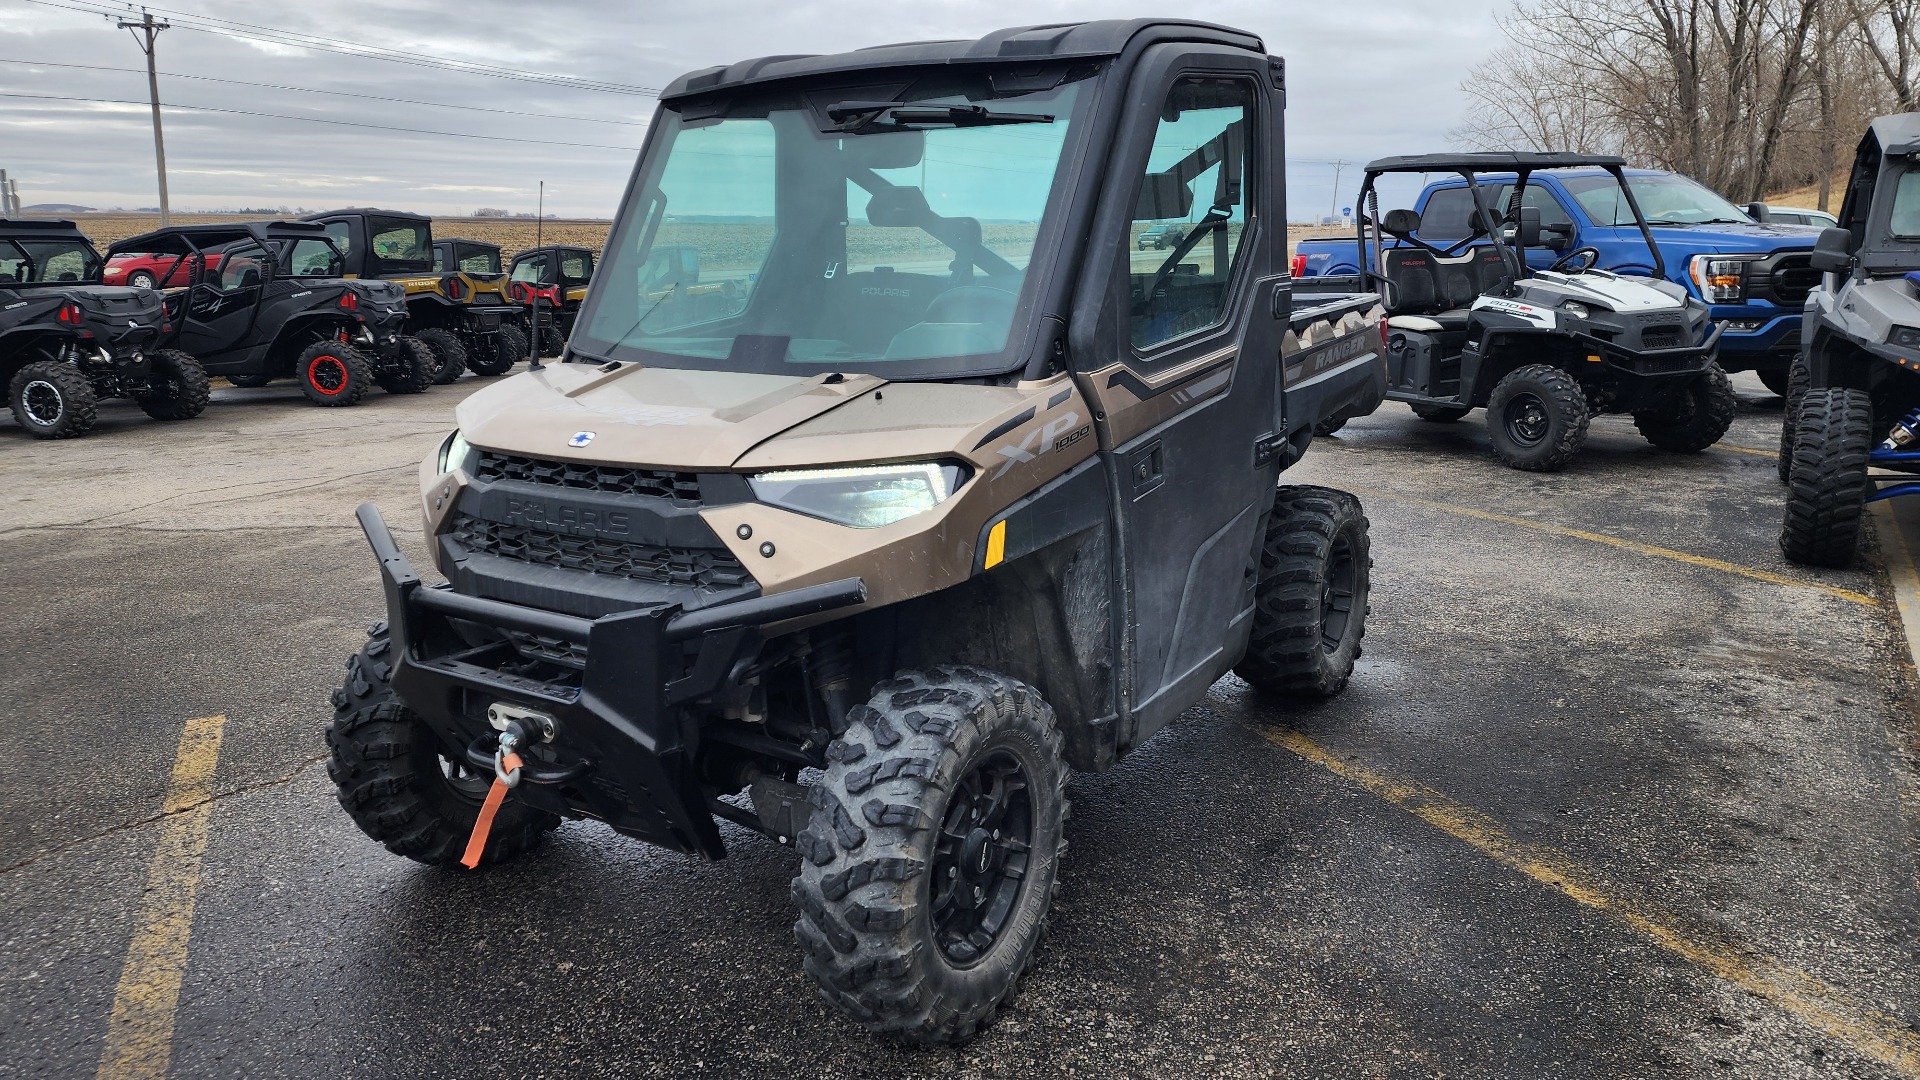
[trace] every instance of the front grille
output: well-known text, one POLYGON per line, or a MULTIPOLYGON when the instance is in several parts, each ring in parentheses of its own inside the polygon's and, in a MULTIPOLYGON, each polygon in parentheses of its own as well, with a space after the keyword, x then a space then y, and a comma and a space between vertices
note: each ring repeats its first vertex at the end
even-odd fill
POLYGON ((594 465, 481 451, 477 474, 479 480, 513 480, 558 487, 669 499, 678 506, 701 506, 698 475, 693 473, 594 465))
POLYGON ((726 588, 744 584, 752 580, 740 562, 724 549, 694 549, 630 543, 597 537, 575 536, 480 519, 461 513, 452 530, 452 538, 470 553, 493 555, 527 563, 671 585, 700 588, 726 588))
POLYGON ((1806 257, 1796 257, 1791 263, 1783 259, 1783 264, 1775 269, 1770 282, 1772 294, 1785 306, 1796 307, 1803 306, 1810 292, 1821 283, 1823 275, 1808 265, 1806 257))
POLYGON ((1642 331, 1641 340, 1642 348, 1650 350, 1676 348, 1682 344, 1680 328, 1661 328, 1642 331))
POLYGON ((1701 361, 1695 357, 1659 358, 1642 357, 1633 359, 1632 367, 1637 373, 1645 375, 1673 374, 1693 371, 1701 368, 1701 361))

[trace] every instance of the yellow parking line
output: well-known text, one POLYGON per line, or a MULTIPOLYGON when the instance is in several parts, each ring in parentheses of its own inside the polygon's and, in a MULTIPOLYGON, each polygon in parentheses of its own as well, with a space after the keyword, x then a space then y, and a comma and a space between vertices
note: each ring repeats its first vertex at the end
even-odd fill
POLYGON ((167 1075, 175 1014, 184 970, 208 828, 214 805, 209 795, 220 750, 226 716, 209 716, 188 721, 180 740, 156 846, 134 932, 122 970, 97 1073, 98 1080, 162 1080, 167 1075))
POLYGON ((1715 443, 1714 448, 1770 459, 1777 459, 1779 455, 1777 450, 1765 450, 1725 443, 1715 443))
POLYGON ((1477 519, 1521 527, 1563 536, 1581 539, 1640 553, 1734 574, 1787 587, 1813 589, 1861 605, 1879 607, 1881 602, 1874 597, 1856 591, 1790 577, 1707 557, 1612 536, 1430 500, 1367 489, 1366 494, 1477 519))
POLYGON ((1650 911, 1618 895, 1560 851, 1514 838, 1496 820, 1425 785, 1391 777, 1340 757, 1299 732, 1282 728, 1254 728, 1264 739, 1355 784, 1480 852, 1485 856, 1631 928, 1664 949, 1715 976, 1781 1008, 1829 1036, 1908 1075, 1920 1076, 1920 1036, 1911 1030, 1858 1014, 1862 1009, 1813 976, 1757 951, 1699 940, 1650 911))

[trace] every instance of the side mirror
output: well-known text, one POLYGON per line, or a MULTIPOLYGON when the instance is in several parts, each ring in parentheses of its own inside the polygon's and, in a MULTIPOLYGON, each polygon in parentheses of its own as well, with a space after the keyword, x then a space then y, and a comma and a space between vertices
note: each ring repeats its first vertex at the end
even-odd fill
POLYGON ((1573 246, 1573 227, 1571 223, 1556 223, 1541 226, 1541 245, 1553 251, 1566 251, 1573 246))
POLYGON ((1747 204, 1744 209, 1756 222, 1767 223, 1772 220, 1770 209, 1766 203, 1759 201, 1755 201, 1747 204))
POLYGON ((1519 247, 1534 247, 1541 246, 1542 238, 1541 212, 1538 206, 1521 206, 1518 212, 1519 216, 1516 241, 1519 247))
POLYGON ((1822 231, 1810 258, 1810 265, 1814 270, 1824 273, 1846 273, 1852 270, 1854 262, 1851 252, 1852 238, 1850 231, 1844 228, 1827 228, 1822 231))

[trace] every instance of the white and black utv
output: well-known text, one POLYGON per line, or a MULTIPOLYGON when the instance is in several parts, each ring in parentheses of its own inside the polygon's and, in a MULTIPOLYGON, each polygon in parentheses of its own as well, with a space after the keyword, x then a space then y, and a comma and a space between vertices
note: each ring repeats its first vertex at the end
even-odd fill
POLYGON ((1484 406, 1494 452, 1511 468, 1554 471, 1567 465, 1585 441, 1591 415, 1630 412, 1643 436, 1657 447, 1697 453, 1722 438, 1737 407, 1728 378, 1715 362, 1719 333, 1707 306, 1663 277, 1662 256, 1616 158, 1562 153, 1481 153, 1391 157, 1368 164, 1360 196, 1360 243, 1367 256, 1362 286, 1380 291, 1389 313, 1388 398, 1406 402, 1424 419, 1446 423, 1484 406), (1546 270, 1529 269, 1525 249, 1570 243, 1541 231, 1539 210, 1526 198, 1529 174, 1546 169, 1596 166, 1611 173, 1651 252, 1652 277, 1626 276, 1594 268, 1600 253, 1590 247, 1567 251, 1546 270), (1467 236, 1448 242, 1423 240, 1420 217, 1411 210, 1379 211, 1376 183, 1383 175, 1457 173, 1466 179, 1476 207, 1467 236), (1499 183, 1480 181, 1484 173, 1502 173, 1499 183), (1494 191, 1511 188, 1501 206, 1494 191))

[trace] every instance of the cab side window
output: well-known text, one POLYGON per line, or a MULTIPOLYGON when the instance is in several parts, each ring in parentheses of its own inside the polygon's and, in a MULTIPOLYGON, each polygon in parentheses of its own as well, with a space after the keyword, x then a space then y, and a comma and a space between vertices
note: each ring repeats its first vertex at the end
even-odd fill
POLYGON ((570 253, 562 256, 560 264, 560 275, 563 280, 569 282, 578 282, 587 280, 591 275, 589 257, 582 253, 570 253))
POLYGON ((351 232, 350 223, 343 221, 337 222, 327 222, 324 226, 327 236, 332 240, 334 245, 343 255, 350 256, 352 252, 351 245, 351 232))
POLYGON ((266 252, 255 244, 227 252, 221 263, 219 272, 218 287, 222 292, 231 292, 260 284, 264 278, 266 252))
POLYGON ((522 261, 514 267, 510 279, 517 282, 539 283, 544 273, 546 261, 546 256, 537 256, 522 261))
POLYGON ((331 276, 338 272, 337 258, 332 248, 321 240, 297 240, 292 246, 289 266, 293 275, 298 277, 331 276))
POLYGON ((1222 324, 1250 206, 1248 162, 1254 126, 1253 89, 1247 81, 1222 78, 1185 78, 1176 83, 1162 109, 1124 254, 1130 261, 1132 343, 1142 352, 1222 324))

